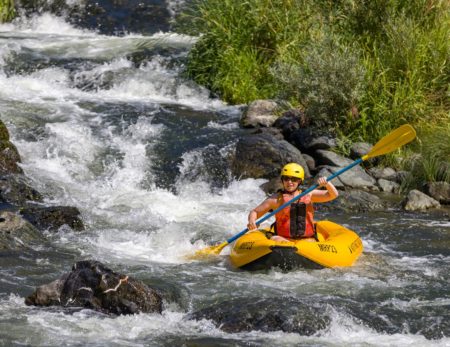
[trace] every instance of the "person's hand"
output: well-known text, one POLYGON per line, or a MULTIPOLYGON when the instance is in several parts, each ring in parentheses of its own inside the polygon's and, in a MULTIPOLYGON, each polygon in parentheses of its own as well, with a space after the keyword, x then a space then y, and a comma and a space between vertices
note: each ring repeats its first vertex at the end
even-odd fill
POLYGON ((248 230, 250 231, 256 229, 257 229, 257 227, 255 221, 249 221, 247 225, 248 230))
POLYGON ((326 187, 326 186, 328 183, 326 178, 324 177, 319 177, 317 182, 318 182, 319 187, 326 187))

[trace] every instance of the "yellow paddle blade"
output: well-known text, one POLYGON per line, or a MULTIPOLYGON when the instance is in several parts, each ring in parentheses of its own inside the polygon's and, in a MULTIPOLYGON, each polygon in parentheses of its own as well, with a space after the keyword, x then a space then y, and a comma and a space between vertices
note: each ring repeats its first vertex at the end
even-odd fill
POLYGON ((401 126, 384 137, 376 143, 369 153, 362 157, 363 160, 366 160, 370 158, 386 154, 391 152, 412 141, 416 137, 416 133, 413 127, 409 123, 401 126))
POLYGON ((224 248, 228 245, 227 241, 224 242, 218 245, 206 247, 206 248, 199 250, 193 255, 188 258, 194 260, 199 260, 206 259, 219 255, 223 249, 224 248))

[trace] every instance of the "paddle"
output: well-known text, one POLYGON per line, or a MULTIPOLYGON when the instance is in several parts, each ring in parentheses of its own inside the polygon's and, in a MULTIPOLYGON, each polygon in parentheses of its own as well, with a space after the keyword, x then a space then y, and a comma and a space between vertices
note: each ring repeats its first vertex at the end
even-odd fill
MULTIPOLYGON (((412 141, 415 137, 416 133, 412 126, 406 124, 401 126, 387 135, 377 142, 370 152, 355 161, 351 164, 345 167, 328 177, 326 181, 330 181, 350 169, 368 159, 389 153, 412 141)), ((231 237, 224 242, 218 245, 208 247, 204 249, 197 251, 194 257, 196 256, 200 258, 220 254, 222 249, 249 231, 248 227, 237 234, 231 237)), ((267 214, 256 221, 256 225, 259 225, 286 207, 315 189, 320 185, 315 184, 297 196, 282 205, 270 213, 267 214)))

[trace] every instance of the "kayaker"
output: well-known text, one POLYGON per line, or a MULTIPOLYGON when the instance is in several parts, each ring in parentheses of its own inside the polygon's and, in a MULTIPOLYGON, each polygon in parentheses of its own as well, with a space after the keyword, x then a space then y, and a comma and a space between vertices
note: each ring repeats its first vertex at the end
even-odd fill
MULTIPOLYGON (((319 202, 320 203, 330 201, 336 198, 339 194, 335 186, 324 177, 318 177, 319 188, 323 187, 327 190, 320 189, 316 189, 296 201, 275 214, 274 233, 271 239, 280 240, 306 238, 314 238, 315 234, 313 217, 314 213, 313 203, 319 202)), ((281 177, 283 189, 269 197, 249 213, 247 226, 249 230, 257 229, 256 220, 268 212, 276 209, 293 198, 301 193, 300 186, 304 179, 304 170, 302 166, 296 163, 289 163, 282 168, 281 173, 281 177)))

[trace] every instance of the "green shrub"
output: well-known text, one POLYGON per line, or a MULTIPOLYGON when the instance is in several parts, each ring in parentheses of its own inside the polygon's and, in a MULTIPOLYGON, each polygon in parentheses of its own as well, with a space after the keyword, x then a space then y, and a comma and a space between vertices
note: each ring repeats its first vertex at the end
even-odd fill
POLYGON ((274 78, 279 83, 280 97, 297 101, 305 109, 305 113, 314 125, 325 128, 329 130, 338 128, 352 120, 352 112, 356 112, 356 107, 364 89, 364 70, 359 61, 358 50, 341 44, 338 40, 327 37, 319 42, 311 43, 304 48, 304 59, 300 62, 296 61, 286 62, 286 58, 276 63, 270 71, 274 78))

